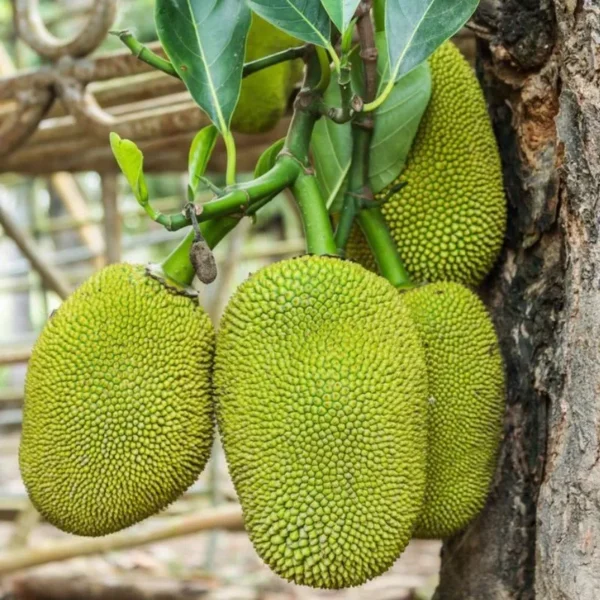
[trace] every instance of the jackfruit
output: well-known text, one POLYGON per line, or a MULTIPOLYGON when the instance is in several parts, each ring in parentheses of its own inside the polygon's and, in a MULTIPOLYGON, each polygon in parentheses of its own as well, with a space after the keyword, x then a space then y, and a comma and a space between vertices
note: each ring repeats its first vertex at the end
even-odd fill
MULTIPOLYGON (((385 198, 392 187, 402 183, 408 184, 383 205, 382 210, 405 265, 414 280, 419 282, 447 280, 473 285, 480 283, 494 264, 502 245, 506 224, 506 210, 500 158, 482 91, 470 66, 451 42, 446 42, 429 58, 432 80, 432 95, 406 163, 406 168, 392 184, 377 195, 378 200, 385 198)), ((376 270, 375 262, 361 233, 356 227, 347 248, 347 257, 356 260, 369 269, 376 270)))
POLYGON ((426 450, 427 380, 423 352, 417 334, 399 294, 387 281, 346 260, 312 256, 283 261, 262 269, 239 287, 226 308, 217 339, 214 379, 218 422, 229 468, 243 511, 247 530, 257 552, 278 575, 295 583, 322 588, 341 588, 358 585, 388 569, 406 546, 421 508, 425 481, 426 450))
MULTIPOLYGON (((250 134, 266 132, 274 128, 285 113, 294 85, 301 79, 303 64, 301 60, 293 60, 280 63, 252 74, 243 79, 239 100, 233 115, 231 126, 233 131, 250 134)), ((253 13, 251 26, 248 34, 245 57, 245 61, 249 62, 303 44, 299 41, 253 13)))
POLYGON ((444 282, 416 288, 401 295, 419 332, 424 346, 430 385, 429 412, 429 447, 425 504, 415 531, 416 537, 431 538, 442 538, 450 536, 463 528, 477 515, 484 505, 494 473, 498 448, 501 437, 504 408, 504 383, 503 364, 494 328, 483 304, 475 294, 460 284, 444 282))
POLYGON ((209 319, 194 297, 168 287, 145 272, 143 265, 117 264, 101 270, 81 285, 60 307, 45 326, 33 350, 26 378, 23 426, 19 457, 22 476, 33 504, 48 521, 64 531, 87 536, 100 536, 125 528, 161 510, 185 491, 196 479, 209 457, 213 436, 212 385, 211 380, 215 335, 209 319))

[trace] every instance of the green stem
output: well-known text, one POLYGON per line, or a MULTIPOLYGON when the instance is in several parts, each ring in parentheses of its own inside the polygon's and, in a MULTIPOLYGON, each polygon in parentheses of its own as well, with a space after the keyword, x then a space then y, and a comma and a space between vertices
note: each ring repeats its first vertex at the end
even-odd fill
POLYGON ((228 130, 222 135, 225 143, 227 160, 226 173, 226 185, 229 186, 235 185, 236 179, 236 147, 232 131, 228 130))
POLYGON ((315 176, 302 173, 298 177, 291 188, 300 210, 305 233, 307 253, 317 255, 337 255, 336 246, 332 231, 330 219, 315 176))
POLYGON ((396 244, 388 228, 385 220, 379 208, 371 208, 360 211, 358 215, 358 222, 368 242, 377 263, 381 275, 397 288, 412 288, 410 277, 403 264, 397 249, 396 244))
POLYGON ((373 0, 373 13, 375 29, 376 32, 385 32, 385 6, 386 0, 373 0))
MULTIPOLYGON (((352 125, 353 135, 352 158, 348 178, 348 191, 345 195, 339 222, 335 234, 337 249, 341 256, 345 256, 345 249, 356 217, 361 207, 360 199, 364 196, 367 201, 372 194, 368 184, 368 168, 369 164, 368 155, 370 147, 371 131, 360 126, 352 125)), ((365 120, 363 116, 359 115, 356 121, 365 120)))
POLYGON ((121 42, 140 60, 156 69, 176 78, 180 77, 171 62, 161 57, 137 40, 133 34, 127 29, 119 31, 113 31, 109 33, 118 36, 121 42))
MULTIPOLYGON (((163 58, 141 43, 128 29, 118 31, 111 31, 112 34, 118 36, 121 41, 137 58, 156 69, 176 78, 180 79, 180 75, 176 71, 171 62, 163 58)), ((244 64, 242 77, 246 77, 251 74, 270 67, 279 63, 304 57, 308 46, 304 45, 288 49, 244 64)))
POLYGON ((305 45, 287 49, 282 51, 244 64, 242 76, 246 77, 251 74, 280 63, 301 58, 303 58, 308 46, 305 45))
MULTIPOLYGON (((228 216, 243 212, 256 201, 277 194, 290 185, 298 175, 302 168, 296 160, 290 157, 282 156, 271 170, 254 180, 236 185, 232 189, 226 190, 223 196, 202 205, 202 211, 197 217, 198 222, 203 222, 228 216)), ((172 215, 165 215, 153 209, 153 219, 170 231, 176 231, 192 224, 186 214, 180 213, 172 215)))
MULTIPOLYGON (((194 231, 190 231, 186 236, 161 264, 162 271, 165 276, 176 283, 184 287, 188 287, 192 282, 195 272, 189 258, 190 249, 195 239, 195 235, 194 231)), ((239 222, 240 218, 229 217, 200 224, 201 232, 205 240, 211 249, 214 249, 217 245, 239 222)))
POLYGON ((301 92, 297 99, 296 106, 286 138, 283 151, 291 155, 300 163, 305 166, 309 165, 308 159, 312 134, 317 117, 315 113, 311 111, 309 106, 299 108, 298 105, 306 99, 307 102, 318 101, 318 97, 313 97, 310 92, 307 93, 301 92))

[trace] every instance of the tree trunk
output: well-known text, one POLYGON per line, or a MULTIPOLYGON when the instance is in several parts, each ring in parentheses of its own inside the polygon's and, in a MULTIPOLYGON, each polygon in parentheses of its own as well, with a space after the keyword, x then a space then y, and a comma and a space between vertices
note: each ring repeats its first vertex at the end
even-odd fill
POLYGON ((440 600, 565 600, 599 600, 600 592, 600 250, 598 235, 600 187, 600 3, 596 0, 483 0, 473 22, 479 36, 479 73, 486 92, 503 159, 509 211, 508 237, 500 263, 486 285, 485 294, 495 320, 505 357, 508 386, 505 434, 496 480, 484 513, 462 534, 444 543, 441 578, 436 597, 440 600))

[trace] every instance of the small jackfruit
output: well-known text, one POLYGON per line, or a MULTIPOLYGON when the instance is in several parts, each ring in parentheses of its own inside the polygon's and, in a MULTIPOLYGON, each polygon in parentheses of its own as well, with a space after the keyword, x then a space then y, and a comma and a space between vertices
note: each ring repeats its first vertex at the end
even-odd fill
MULTIPOLYGON (((251 74, 243 80, 239 100, 232 118, 231 126, 233 131, 250 134, 267 132, 275 127, 284 114, 294 86, 302 77, 302 60, 286 61, 251 74)), ((290 48, 301 45, 300 41, 274 26, 253 12, 251 26, 248 34, 245 57, 246 63, 290 48)))
POLYGON ((212 324, 197 299, 168 287, 145 272, 144 266, 119 264, 101 270, 86 281, 59 308, 43 329, 32 353, 26 379, 22 437, 19 456, 22 476, 33 504, 48 521, 64 531, 87 536, 105 535, 136 523, 166 507, 194 482, 208 459, 213 438, 212 391, 211 377, 215 340, 212 324))
POLYGON ((505 400, 503 364, 494 328, 483 304, 475 294, 460 284, 445 282, 418 287, 401 295, 421 336, 428 368, 430 392, 429 405, 429 449, 425 503, 414 534, 419 538, 442 538, 450 536, 463 528, 474 518, 484 505, 494 473, 501 434, 505 400))
POLYGON ((358 585, 390 568, 408 542, 422 505, 426 456, 427 379, 422 347, 400 295, 387 281, 350 262, 324 257, 304 257, 273 264, 257 272, 238 288, 227 307, 218 333, 214 375, 218 422, 229 467, 243 510, 247 531, 259 555, 280 576, 296 583, 321 588, 341 588, 358 585))
MULTIPOLYGON (((418 282, 448 280, 472 285, 479 284, 493 266, 502 245, 506 223, 506 210, 500 158, 481 88, 470 66, 451 42, 446 42, 429 58, 432 80, 432 95, 406 163, 406 167, 396 181, 377 195, 378 200, 385 198, 390 188, 404 182, 406 187, 395 193, 383 206, 382 210, 405 265, 412 277, 418 282)), ((346 255, 375 271, 375 262, 360 230, 354 229, 346 255)))

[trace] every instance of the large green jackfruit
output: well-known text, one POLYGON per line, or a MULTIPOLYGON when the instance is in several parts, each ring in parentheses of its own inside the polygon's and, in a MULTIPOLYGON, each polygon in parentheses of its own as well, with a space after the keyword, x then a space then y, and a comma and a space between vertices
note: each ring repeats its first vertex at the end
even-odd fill
POLYGON ((430 392, 429 405, 429 448, 425 505, 415 532, 417 537, 436 538, 447 537, 462 529, 474 518, 484 505, 494 473, 501 434, 505 401, 503 365, 494 328, 484 306, 477 296, 465 287, 456 283, 444 282, 417 288, 401 295, 421 336, 428 368, 430 392))
POLYGON ((44 328, 33 351, 27 372, 20 463, 22 476, 33 504, 50 523, 65 531, 86 536, 101 536, 134 524, 166 507, 194 482, 208 459, 213 438, 212 391, 211 375, 216 337, 209 319, 196 299, 171 288, 146 273, 143 266, 122 264, 104 268, 86 281, 63 303, 44 328))
POLYGON ((323 588, 342 588, 361 584, 389 568, 407 544, 422 506, 426 460, 427 379, 422 347, 400 295, 388 282, 353 263, 334 258, 304 257, 272 264, 256 273, 237 289, 225 312, 218 335, 214 374, 218 421, 229 467, 243 510, 247 531, 259 555, 279 575, 300 584, 323 588))
MULTIPOLYGON (((405 265, 413 278, 419 282, 447 280, 475 285, 481 282, 493 265, 502 245, 506 223, 506 210, 500 158, 481 88, 470 66, 451 42, 447 42, 436 51, 429 60, 432 79, 432 95, 406 163, 406 167, 392 186, 404 182, 407 186, 395 193, 382 209, 405 265)), ((356 228, 348 246, 347 256, 375 271, 375 263, 361 233, 356 228)), ((379 200, 387 195, 387 188, 378 195, 379 200)))
MULTIPOLYGON (((302 60, 283 62, 252 74, 243 79, 239 100, 234 113, 231 126, 234 131, 251 134, 265 132, 274 128, 284 114, 294 86, 302 77, 302 60)), ((245 61, 249 62, 302 44, 302 42, 277 28, 253 13, 246 46, 245 61)))

